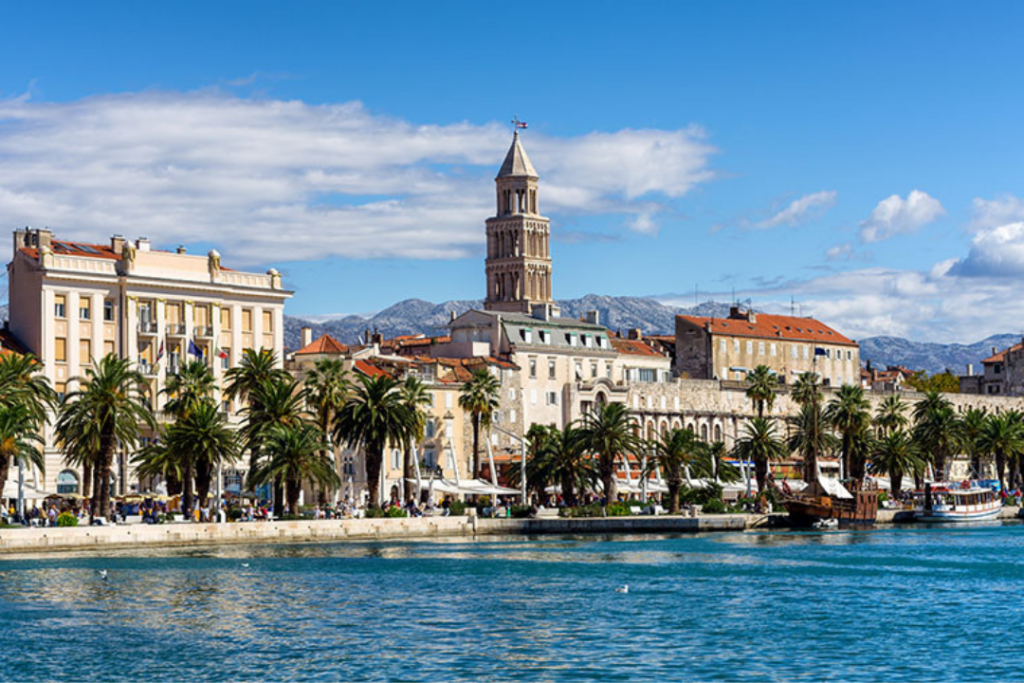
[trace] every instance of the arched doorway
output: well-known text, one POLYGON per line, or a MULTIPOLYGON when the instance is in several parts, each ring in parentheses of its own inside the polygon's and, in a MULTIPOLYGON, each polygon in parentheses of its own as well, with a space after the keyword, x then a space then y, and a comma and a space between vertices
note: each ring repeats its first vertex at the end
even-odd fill
POLYGON ((73 470, 64 470, 57 475, 56 483, 57 493, 62 494, 75 494, 79 493, 79 481, 78 476, 73 470))

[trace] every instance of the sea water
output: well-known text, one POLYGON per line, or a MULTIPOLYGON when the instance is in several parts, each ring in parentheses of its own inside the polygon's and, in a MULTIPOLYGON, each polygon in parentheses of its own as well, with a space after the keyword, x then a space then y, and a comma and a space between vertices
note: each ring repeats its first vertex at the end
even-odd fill
POLYGON ((412 542, 359 542, 64 554, 0 559, 0 680, 565 680, 839 680, 862 681, 1007 680, 1024 678, 1024 524, 997 522, 975 527, 909 527, 861 531, 775 532, 664 536, 490 537, 412 542))

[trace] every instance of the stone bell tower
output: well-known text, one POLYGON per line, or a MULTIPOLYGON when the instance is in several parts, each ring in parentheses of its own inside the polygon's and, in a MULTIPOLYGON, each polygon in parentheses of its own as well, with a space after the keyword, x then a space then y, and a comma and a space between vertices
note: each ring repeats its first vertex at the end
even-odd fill
POLYGON ((549 248, 550 225, 548 219, 540 215, 538 209, 538 176, 523 148, 517 131, 496 179, 497 203, 496 216, 486 219, 487 249, 486 269, 487 291, 484 310, 531 314, 535 305, 553 303, 551 281, 552 265, 549 248))

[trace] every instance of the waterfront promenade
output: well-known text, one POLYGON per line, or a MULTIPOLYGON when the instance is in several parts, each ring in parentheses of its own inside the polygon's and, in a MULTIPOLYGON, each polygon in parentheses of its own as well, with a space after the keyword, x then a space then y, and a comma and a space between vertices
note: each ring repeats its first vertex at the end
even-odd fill
MULTIPOLYGON (((175 546, 296 542, 325 542, 346 540, 403 539, 489 535, 694 533, 737 531, 769 527, 773 520, 781 520, 785 515, 732 515, 611 517, 607 518, 493 519, 463 516, 455 517, 392 518, 209 524, 182 523, 155 525, 132 524, 103 527, 30 528, 0 529, 0 555, 34 552, 111 549, 153 546, 175 546)), ((904 522, 896 511, 879 511, 878 525, 904 522)), ((1020 508, 1008 506, 1003 509, 1000 519, 1013 519, 1019 516, 1020 508)))

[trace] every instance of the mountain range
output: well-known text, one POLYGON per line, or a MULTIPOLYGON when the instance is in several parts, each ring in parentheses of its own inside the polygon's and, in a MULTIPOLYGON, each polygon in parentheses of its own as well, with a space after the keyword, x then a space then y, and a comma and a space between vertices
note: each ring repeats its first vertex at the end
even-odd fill
MULTIPOLYGON (((312 328, 314 339, 326 333, 345 344, 359 343, 367 331, 378 332, 386 337, 414 334, 445 335, 452 312, 458 315, 470 309, 483 307, 481 300, 458 300, 437 304, 417 299, 409 299, 395 304, 371 316, 350 315, 333 318, 313 315, 311 320, 298 316, 285 315, 285 346, 294 349, 299 347, 301 327, 308 325, 312 328)), ((859 340, 862 362, 871 361, 874 366, 901 365, 934 373, 950 369, 956 374, 964 374, 967 364, 974 364, 977 373, 981 371, 980 360, 991 355, 992 346, 1001 349, 1021 341, 1020 335, 999 334, 971 344, 918 342, 897 337, 879 336, 859 340)), ((674 334, 674 317, 679 314, 723 317, 728 315, 729 305, 716 302, 705 302, 689 308, 667 306, 653 299, 640 297, 615 297, 590 294, 580 298, 559 301, 563 317, 578 318, 593 310, 599 311, 601 324, 613 330, 641 329, 644 334, 674 334)))

